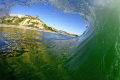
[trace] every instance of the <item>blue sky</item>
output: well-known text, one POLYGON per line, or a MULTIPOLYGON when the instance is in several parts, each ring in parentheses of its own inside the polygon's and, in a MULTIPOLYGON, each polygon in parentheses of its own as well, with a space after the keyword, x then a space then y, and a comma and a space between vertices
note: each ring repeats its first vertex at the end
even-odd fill
POLYGON ((28 15, 35 16, 39 16, 38 18, 42 21, 47 25, 55 28, 59 30, 61 30, 71 33, 81 35, 86 29, 86 23, 81 17, 79 14, 75 14, 65 13, 63 12, 59 9, 53 6, 48 5, 44 5, 44 3, 36 3, 38 4, 34 4, 28 7, 29 6, 24 6, 24 7, 20 5, 14 6, 11 11, 11 14, 17 14, 28 15))

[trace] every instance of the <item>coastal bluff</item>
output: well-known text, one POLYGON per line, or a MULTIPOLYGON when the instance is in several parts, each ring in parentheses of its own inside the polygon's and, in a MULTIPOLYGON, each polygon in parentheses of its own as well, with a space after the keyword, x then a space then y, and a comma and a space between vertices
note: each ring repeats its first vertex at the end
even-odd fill
POLYGON ((5 25, 9 25, 24 26, 34 28, 41 30, 50 31, 63 34, 66 35, 75 37, 79 35, 77 35, 73 34, 65 32, 65 31, 55 29, 55 28, 48 26, 42 21, 39 19, 39 18, 28 15, 13 14, 10 14, 10 16, 5 16, 0 19, 0 24, 5 25))

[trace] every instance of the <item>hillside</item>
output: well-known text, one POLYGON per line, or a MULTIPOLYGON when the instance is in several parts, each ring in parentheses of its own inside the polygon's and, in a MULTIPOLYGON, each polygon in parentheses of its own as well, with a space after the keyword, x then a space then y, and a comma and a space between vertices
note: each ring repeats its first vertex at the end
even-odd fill
POLYGON ((46 24, 36 17, 33 17, 28 15, 24 15, 10 14, 10 17, 8 17, 4 16, 4 17, 0 19, 1 24, 13 25, 22 26, 30 27, 35 28, 42 30, 46 30, 58 33, 61 33, 67 35, 76 37, 78 35, 68 33, 64 31, 58 30, 54 28, 47 26, 46 24))

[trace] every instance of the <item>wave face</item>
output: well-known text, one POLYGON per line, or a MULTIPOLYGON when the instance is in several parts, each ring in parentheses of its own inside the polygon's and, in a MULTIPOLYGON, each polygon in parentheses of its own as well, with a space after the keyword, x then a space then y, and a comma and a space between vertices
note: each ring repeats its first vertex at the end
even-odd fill
MULTIPOLYGON (((0 34, 2 34, 1 41, 1 48, 7 45, 8 44, 3 41, 8 39, 8 43, 13 43, 12 45, 14 44, 14 40, 19 46, 25 47, 24 48, 28 47, 28 50, 24 50, 20 48, 20 49, 15 51, 14 49, 13 52, 14 53, 23 51, 24 53, 29 52, 29 54, 24 56, 25 55, 17 54, 17 57, 13 57, 14 56, 14 55, 9 52, 12 56, 11 58, 5 57, 0 58, 1 63, 0 64, 3 69, 3 72, 1 69, 0 73, 1 72, 0 76, 4 79, 12 78, 18 79, 40 79, 44 80, 48 79, 59 80, 119 80, 120 78, 120 46, 120 27, 120 6, 119 8, 120 1, 118 0, 114 1, 114 0, 62 0, 4 0, 0 1, 0 17, 7 15, 9 16, 9 14, 10 10, 13 6, 18 5, 28 6, 35 3, 42 2, 54 5, 58 8, 60 8, 63 12, 67 13, 80 14, 87 23, 88 27, 88 29, 80 36, 76 38, 72 38, 61 35, 63 39, 60 39, 61 36, 56 34, 41 32, 43 33, 32 32, 36 34, 31 34, 33 35, 37 34, 37 37, 32 37, 32 39, 25 35, 21 36, 23 37, 9 39, 2 35, 7 35, 11 34, 10 33, 5 33, 10 31, 4 29, 0 29, 5 31, 0 34), (33 44, 34 48, 32 48, 24 42, 24 36, 27 38, 26 41, 34 41, 34 45, 32 42, 29 44, 33 44), (51 37, 47 34, 53 35, 56 37, 51 37), (21 75, 26 71, 29 71, 25 74, 21 75), (2 75, 7 75, 7 77, 3 77, 2 75), (38 53, 41 52, 40 54, 35 54, 34 52, 38 53), (9 74, 10 73, 13 75, 9 76, 9 74), (28 46, 24 46, 25 43, 28 46), (42 48, 44 50, 38 50, 42 48), (22 76, 27 76, 24 78, 22 76), (43 46, 38 46, 38 45, 42 45, 43 46), (42 57, 40 56, 38 55, 42 55, 42 57), (18 43, 21 42, 22 44, 18 43), (47 56, 46 58, 44 57, 47 56), (49 58, 47 57, 50 56, 49 58)), ((1 54, 5 53, 5 54, 9 54, 4 52, 1 50, 1 54)), ((6 48, 2 49, 6 52, 6 48)), ((14 46, 15 50, 18 47, 14 46)), ((29 29, 28 32, 30 32, 29 29)))

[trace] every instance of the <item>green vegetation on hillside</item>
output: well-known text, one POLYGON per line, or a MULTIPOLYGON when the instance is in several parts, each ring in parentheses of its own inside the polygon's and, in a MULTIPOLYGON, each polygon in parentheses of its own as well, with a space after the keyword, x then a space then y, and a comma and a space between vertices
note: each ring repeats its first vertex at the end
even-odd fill
MULTIPOLYGON (((34 26, 40 24, 37 22, 31 22, 33 24, 28 24, 30 23, 30 20, 39 20, 38 18, 29 16, 28 17, 24 17, 18 18, 20 17, 15 16, 11 18, 9 18, 5 16, 0 19, 1 24, 14 25, 20 25, 20 23, 26 19, 31 19, 28 21, 27 22, 28 25, 24 25, 28 27, 38 28, 40 27, 34 26)), ((42 26, 44 26, 44 30, 48 30, 54 32, 59 32, 57 31, 56 31, 50 27, 45 24, 42 26)), ((41 21, 42 20, 40 20, 40 21, 41 21)))
POLYGON ((44 25, 45 30, 49 30, 55 32, 59 32, 57 31, 56 31, 50 27, 45 24, 44 25))
POLYGON ((64 31, 57 30, 49 26, 48 26, 39 19, 37 17, 33 17, 28 15, 25 16, 20 18, 20 17, 15 16, 11 16, 10 18, 5 16, 0 19, 0 24, 4 24, 11 25, 23 26, 35 28, 42 30, 46 30, 54 32, 63 34, 73 36, 75 37, 79 35, 77 35, 68 33, 64 31))
POLYGON ((19 25, 19 23, 23 21, 23 20, 27 18, 23 17, 21 18, 14 16, 13 18, 9 18, 5 16, 0 19, 1 23, 1 24, 14 25, 19 25), (13 20, 14 20, 14 21, 13 22, 13 20))

